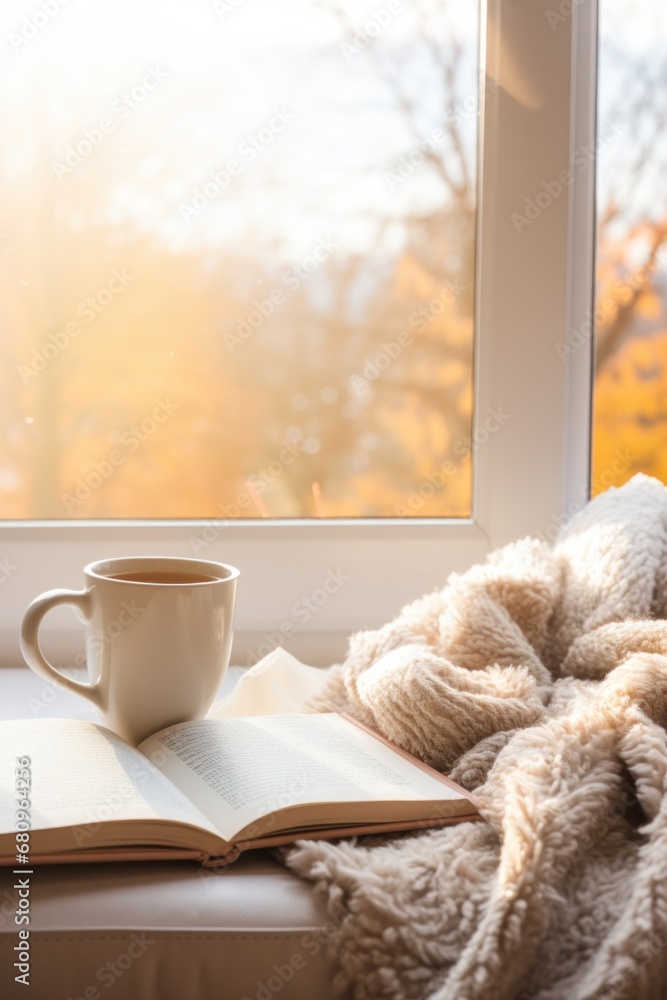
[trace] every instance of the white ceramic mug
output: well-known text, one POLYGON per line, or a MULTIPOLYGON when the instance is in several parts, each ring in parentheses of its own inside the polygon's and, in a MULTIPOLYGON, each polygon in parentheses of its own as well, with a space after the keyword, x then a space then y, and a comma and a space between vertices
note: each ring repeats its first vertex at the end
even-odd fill
POLYGON ((162 557, 128 557, 101 560, 84 567, 86 587, 83 591, 52 590, 35 599, 23 617, 20 636, 22 653, 29 666, 40 676, 90 700, 101 710, 105 725, 135 745, 167 725, 203 717, 210 708, 226 671, 231 651, 236 584, 240 572, 231 566, 205 560, 162 557), (90 684, 67 677, 48 662, 41 651, 38 634, 42 619, 50 609, 63 604, 73 605, 86 625, 86 655, 90 684))

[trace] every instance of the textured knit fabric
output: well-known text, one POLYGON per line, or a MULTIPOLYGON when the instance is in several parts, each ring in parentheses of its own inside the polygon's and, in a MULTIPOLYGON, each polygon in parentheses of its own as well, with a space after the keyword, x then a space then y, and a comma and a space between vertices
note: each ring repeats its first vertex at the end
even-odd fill
POLYGON ((477 794, 486 823, 468 823, 420 834, 371 841, 301 842, 288 854, 288 863, 327 895, 332 918, 330 944, 339 965, 337 985, 359 1000, 426 998, 433 1000, 661 1000, 667 997, 667 609, 667 490, 655 480, 642 476, 591 501, 563 530, 554 548, 529 538, 505 547, 462 575, 452 575, 443 590, 416 601, 385 627, 353 636, 346 663, 335 669, 314 710, 347 711, 477 794))

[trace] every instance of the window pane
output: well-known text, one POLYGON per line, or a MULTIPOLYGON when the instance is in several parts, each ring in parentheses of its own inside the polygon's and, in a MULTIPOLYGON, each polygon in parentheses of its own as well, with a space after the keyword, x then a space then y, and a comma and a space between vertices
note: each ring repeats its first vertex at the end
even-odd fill
MULTIPOLYGON (((667 8, 659 0, 600 0, 599 121, 617 120, 622 127, 618 141, 602 143, 598 155, 598 237, 596 330, 596 376, 594 402, 592 489, 595 494, 612 484, 620 485, 640 470, 667 482, 667 8)), ((587 342, 591 327, 571 332, 570 344, 577 349, 587 342)))
POLYGON ((16 1, 2 7, 2 150, 0 154, 0 316, 2 327, 0 517, 9 518, 464 516, 470 514, 472 475, 472 370, 478 86, 478 10, 447 0, 396 0, 381 6, 356 0, 222 0, 194 5, 174 0, 116 0, 43 6, 16 1))

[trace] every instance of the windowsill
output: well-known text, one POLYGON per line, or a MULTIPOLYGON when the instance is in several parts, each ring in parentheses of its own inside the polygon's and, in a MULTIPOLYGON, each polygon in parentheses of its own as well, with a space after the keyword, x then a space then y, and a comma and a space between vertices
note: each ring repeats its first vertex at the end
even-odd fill
MULTIPOLYGON (((7 667, 0 671, 0 719, 71 718, 103 724, 101 717, 96 708, 83 698, 45 681, 25 666, 7 667)), ((230 667, 227 671, 214 705, 231 692, 244 671, 244 667, 230 667)), ((86 672, 82 670, 71 670, 69 674, 79 680, 86 680, 86 672)))
MULTIPOLYGON (((253 665, 279 645, 302 662, 313 666, 328 667, 343 660, 346 655, 349 637, 358 629, 316 631, 307 629, 290 631, 294 622, 287 621, 288 628, 281 622, 258 633, 235 629, 231 663, 245 669, 253 665)), ((59 670, 63 670, 67 664, 82 663, 84 628, 66 629, 45 629, 39 640, 48 660, 59 670)), ((18 624, 11 629, 0 629, 0 678, 7 670, 28 669, 19 651, 18 624)), ((378 627, 399 612, 401 605, 397 604, 390 614, 375 622, 368 621, 366 628, 378 627)), ((73 676, 80 676, 74 671, 73 676)), ((415 598, 421 595, 414 593, 415 598)))

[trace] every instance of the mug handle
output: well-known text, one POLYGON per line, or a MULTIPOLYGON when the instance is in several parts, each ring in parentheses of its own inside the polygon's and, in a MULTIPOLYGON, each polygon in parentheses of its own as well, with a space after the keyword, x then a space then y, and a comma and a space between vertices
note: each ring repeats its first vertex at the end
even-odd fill
POLYGON ((79 609, 87 620, 92 616, 92 590, 76 591, 57 589, 46 592, 33 600, 23 617, 20 630, 20 645, 23 656, 30 668, 46 680, 86 698, 103 711, 106 698, 106 685, 102 685, 100 681, 94 684, 88 684, 77 681, 62 673, 46 660, 41 649, 38 634, 42 620, 49 611, 60 605, 73 605, 79 609))

